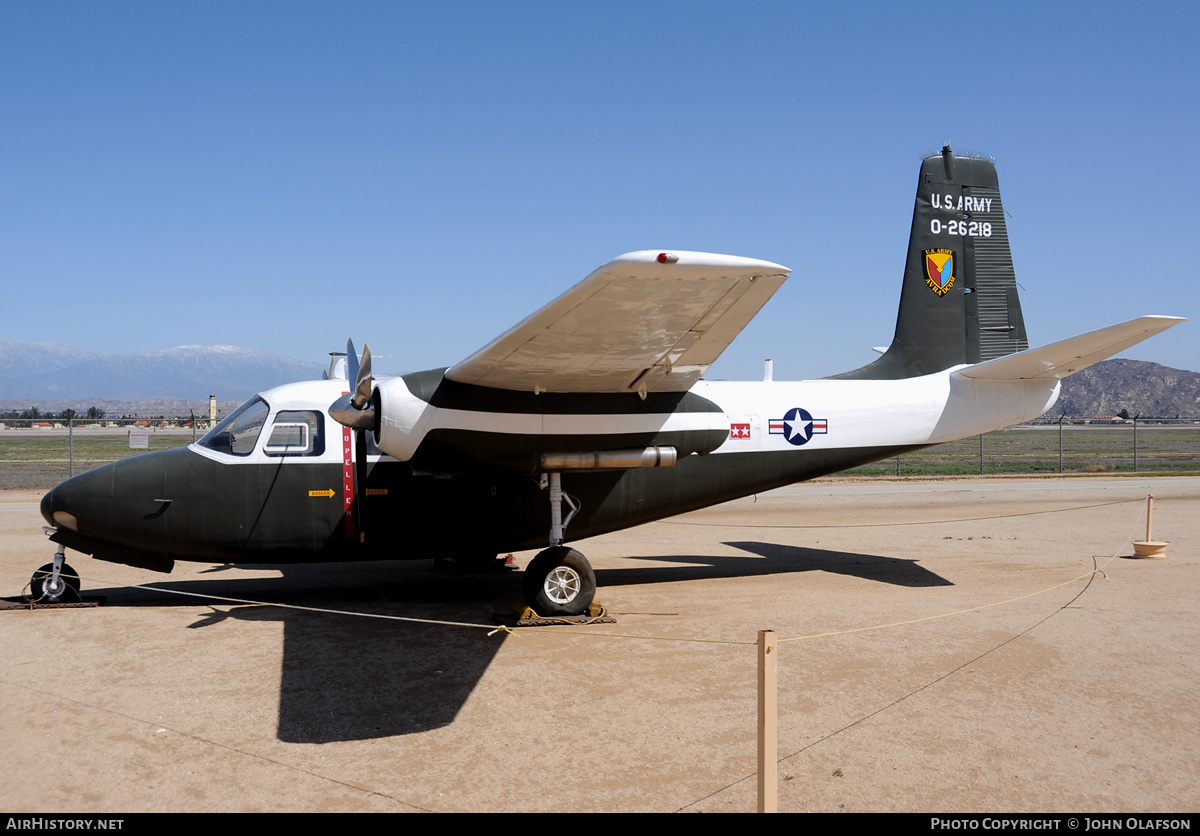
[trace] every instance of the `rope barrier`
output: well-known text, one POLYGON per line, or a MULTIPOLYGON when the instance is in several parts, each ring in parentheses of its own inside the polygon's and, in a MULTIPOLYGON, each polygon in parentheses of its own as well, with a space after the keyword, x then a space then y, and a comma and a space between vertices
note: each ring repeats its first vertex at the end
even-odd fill
POLYGON ((1051 509, 1000 515, 932 520, 873 523, 770 525, 734 523, 693 522, 684 520, 664 520, 665 524, 715 527, 744 528, 815 529, 856 528, 890 527, 945 524, 950 523, 983 521, 1057 513, 1118 505, 1145 501, 1142 498, 1084 505, 1058 509, 1051 509))
MULTIPOLYGON (((489 637, 498 634, 519 636, 523 633, 549 634, 692 643, 754 646, 756 641, 585 631, 572 627, 547 627, 531 628, 423 618, 269 602, 169 589, 149 584, 109 584, 116 586, 237 605, 274 607, 304 612, 428 625, 486 630, 489 637)), ((1119 555, 1119 550, 1103 566, 1050 587, 1013 598, 952 612, 884 624, 778 639, 783 643, 880 630, 962 615, 1012 603, 1041 595, 1100 572, 1119 555)), ((754 526, 733 523, 725 527, 798 528, 843 528, 900 526, 978 521, 1074 511, 1140 502, 1145 499, 1132 499, 1013 514, 957 519, 845 525, 754 526)), ((670 524, 721 526, 715 523, 692 523, 671 520, 670 524)), ((1125 549, 1135 536, 1132 532, 1121 547, 1125 549)), ((102 579, 80 577, 93 582, 108 583, 102 579)), ((7 568, 19 569, 24 568, 1 562, 7 568)))

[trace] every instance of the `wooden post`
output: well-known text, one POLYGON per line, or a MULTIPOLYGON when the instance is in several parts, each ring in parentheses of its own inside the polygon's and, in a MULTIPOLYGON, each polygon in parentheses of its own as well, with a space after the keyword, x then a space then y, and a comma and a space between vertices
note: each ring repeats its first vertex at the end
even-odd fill
POLYGON ((778 769, 777 680, 777 636, 774 630, 763 630, 759 632, 758 645, 758 812, 777 812, 778 769))
POLYGON ((1135 557, 1143 558, 1167 556, 1165 550, 1168 542, 1153 540, 1153 519, 1154 499, 1153 495, 1148 495, 1146 511, 1146 538, 1142 541, 1137 541, 1133 543, 1135 557))

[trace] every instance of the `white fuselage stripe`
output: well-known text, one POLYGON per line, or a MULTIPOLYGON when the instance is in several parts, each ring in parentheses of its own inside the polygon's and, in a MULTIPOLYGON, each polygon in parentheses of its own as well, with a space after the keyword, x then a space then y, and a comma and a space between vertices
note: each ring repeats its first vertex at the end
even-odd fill
MULTIPOLYGON (((607 436, 719 430, 730 434, 714 454, 924 445, 954 440, 1033 419, 1051 407, 1059 394, 1057 380, 995 381, 964 378, 952 369, 923 377, 885 381, 819 380, 792 382, 698 382, 690 391, 722 407, 726 411, 641 414, 549 414, 492 412, 438 408, 413 396, 398 377, 387 381, 380 448, 400 460, 408 460, 431 431, 444 430, 527 436, 607 436), (809 418, 797 427, 801 409, 809 418)), ((313 409, 325 411, 346 385, 339 381, 313 381, 283 386, 263 394, 273 409, 313 409)), ((195 447, 202 455, 223 460, 234 458, 195 447)))

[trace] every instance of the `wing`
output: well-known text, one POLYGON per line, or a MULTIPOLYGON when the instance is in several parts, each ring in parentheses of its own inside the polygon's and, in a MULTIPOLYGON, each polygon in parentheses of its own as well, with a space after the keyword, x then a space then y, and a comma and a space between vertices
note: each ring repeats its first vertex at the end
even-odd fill
POLYGON ((502 389, 542 392, 677 392, 688 391, 778 289, 790 271, 781 265, 754 259, 708 253, 641 251, 617 257, 502 336, 451 368, 445 375, 454 381, 502 389))
POLYGON ((1152 316, 1142 317, 1047 345, 998 358, 958 370, 953 375, 975 379, 990 380, 1061 379, 1080 371, 1150 337, 1184 321, 1182 317, 1152 316))

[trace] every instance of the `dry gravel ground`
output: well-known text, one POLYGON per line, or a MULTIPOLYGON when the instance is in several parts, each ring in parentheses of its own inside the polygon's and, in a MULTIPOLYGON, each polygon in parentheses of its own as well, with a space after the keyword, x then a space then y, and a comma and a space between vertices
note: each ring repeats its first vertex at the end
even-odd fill
MULTIPOLYGON (((755 634, 764 627, 790 638, 986 609, 878 630, 787 642, 780 649, 780 809, 788 811, 1043 811, 1184 812, 1200 810, 1200 614, 1197 609, 1200 478, 1079 478, 936 482, 814 482, 576 545, 591 558, 616 626, 489 635, 483 630, 299 611, 292 605, 421 618, 485 623, 519 598, 519 574, 488 576, 436 570, 430 562, 240 569, 184 564, 168 577, 72 555, 89 591, 108 600, 100 609, 0 613, 0 740, 4 753, 0 808, 9 812, 258 811, 749 811, 755 808, 755 634), (1132 561, 1127 536, 1142 533, 1140 498, 1156 493, 1155 535, 1171 542, 1167 559, 1132 561), (166 589, 271 603, 229 604, 127 587, 150 581, 166 589)), ((0 498, 0 585, 12 596, 49 557, 33 493, 9 492, 0 498)))

